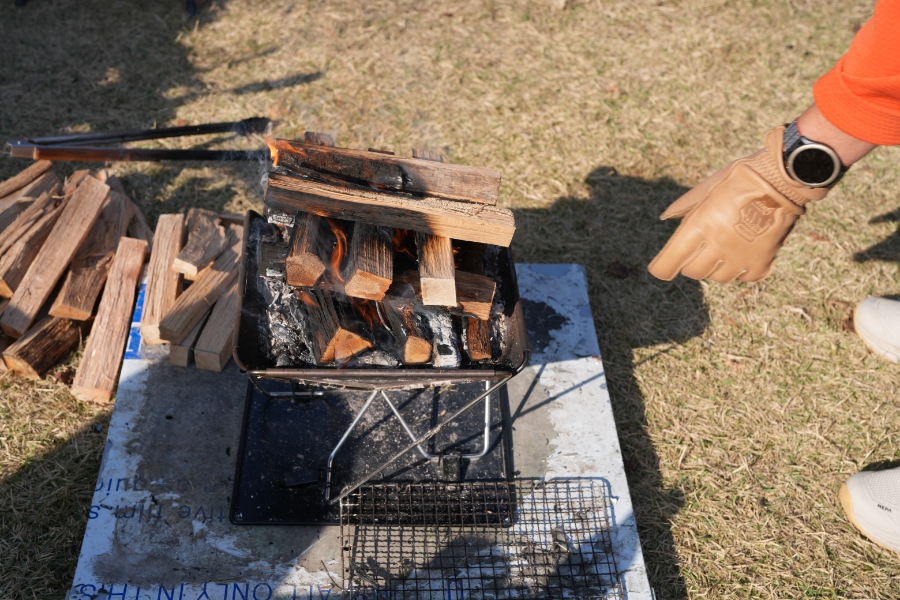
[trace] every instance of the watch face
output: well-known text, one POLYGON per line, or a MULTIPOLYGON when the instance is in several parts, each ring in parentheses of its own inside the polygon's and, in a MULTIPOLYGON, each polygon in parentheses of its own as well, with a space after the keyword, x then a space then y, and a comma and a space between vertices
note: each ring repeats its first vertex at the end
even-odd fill
POLYGON ((787 166, 790 173, 801 183, 810 187, 819 187, 828 185, 836 179, 840 171, 840 163, 830 150, 820 145, 812 144, 799 148, 791 154, 787 166))

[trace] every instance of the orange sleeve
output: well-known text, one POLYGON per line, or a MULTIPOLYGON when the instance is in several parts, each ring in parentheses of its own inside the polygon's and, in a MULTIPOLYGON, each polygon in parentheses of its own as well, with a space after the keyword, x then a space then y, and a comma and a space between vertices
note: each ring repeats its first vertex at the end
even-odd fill
POLYGON ((816 104, 827 120, 843 131, 859 139, 878 145, 900 145, 900 0, 879 0, 875 7, 874 15, 857 33, 848 51, 833 68, 817 81, 813 89, 816 104))

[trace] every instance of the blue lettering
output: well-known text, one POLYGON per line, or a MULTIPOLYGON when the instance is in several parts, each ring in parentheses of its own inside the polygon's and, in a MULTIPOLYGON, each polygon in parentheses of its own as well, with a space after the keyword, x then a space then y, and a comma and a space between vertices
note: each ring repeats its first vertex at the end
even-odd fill
POLYGON ((181 600, 183 596, 184 586, 183 582, 179 588, 175 587, 172 588, 171 593, 162 586, 159 586, 157 597, 157 600, 162 600, 164 593, 166 600, 175 600, 175 592, 177 588, 179 591, 178 599, 181 600))
POLYGON ((98 512, 100 507, 96 505, 92 505, 90 508, 89 513, 89 519, 94 519, 98 517, 99 516, 99 512, 98 512))
POLYGON ((320 587, 319 586, 318 591, 320 598, 325 599, 329 598, 332 591, 332 589, 331 588, 327 588, 327 594, 323 595, 322 592, 322 588, 320 587))
POLYGON ((191 513, 191 508, 188 506, 184 506, 180 508, 178 513, 178 517, 184 519, 189 517, 191 513))
POLYGON ((196 510, 194 518, 202 523, 206 522, 206 515, 202 505, 196 510))
POLYGON ((83 584, 78 587, 80 595, 87 598, 91 598, 91 599, 95 597, 96 586, 89 584, 83 584), (90 588, 90 592, 86 592, 86 588, 90 588))
POLYGON ((128 488, 128 480, 127 478, 125 479, 118 479, 116 485, 116 489, 118 492, 120 488, 120 484, 124 481, 126 486, 124 488, 127 492, 128 488))
POLYGON ((248 600, 249 596, 249 584, 245 584, 244 592, 240 592, 240 589, 237 583, 233 583, 232 600, 236 599, 239 592, 241 593, 241 598, 244 600, 248 600))
POLYGON ((265 583, 260 584, 256 585, 253 591, 253 600, 270 600, 272 596, 273 590, 269 585, 265 583), (259 597, 257 593, 259 589, 264 586, 268 593, 264 598, 259 597))
POLYGON ((210 597, 207 592, 207 587, 208 583, 204 583, 202 591, 200 596, 198 596, 196 600, 201 600, 204 598, 208 599, 206 600, 211 600, 210 597))
POLYGON ((144 491, 148 485, 147 481, 142 478, 138 476, 133 477, 132 490, 137 491, 144 491))
MULTIPOLYGON (((124 600, 128 589, 128 584, 123 584, 122 592, 114 592, 115 585, 111 583, 110 588, 107 594, 108 600, 111 600, 113 596, 118 596, 124 600)), ((135 599, 137 599, 140 593, 140 587, 137 587, 137 590, 135 594, 135 599)))

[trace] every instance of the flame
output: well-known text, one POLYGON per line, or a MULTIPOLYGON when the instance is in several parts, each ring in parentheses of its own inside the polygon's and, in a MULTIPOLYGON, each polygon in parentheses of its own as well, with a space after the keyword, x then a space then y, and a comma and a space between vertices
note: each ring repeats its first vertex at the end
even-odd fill
POLYGON ((262 135, 269 149, 270 153, 270 158, 272 162, 273 166, 277 166, 279 158, 278 141, 266 135, 262 135))
POLYGON ((344 280, 340 273, 340 266, 346 251, 347 243, 346 236, 338 220, 334 219, 326 219, 329 226, 336 239, 336 243, 331 255, 330 263, 332 274, 335 280, 343 284, 344 280))
POLYGON ((394 229, 392 241, 393 241, 393 249, 395 254, 406 254, 415 260, 419 260, 415 251, 415 236, 412 231, 403 229, 394 229))
POLYGON ((318 304, 306 290, 300 289, 295 289, 295 297, 303 303, 309 306, 318 306, 318 304))
POLYGON ((374 301, 348 297, 348 301, 362 319, 368 324, 371 329, 375 329, 377 325, 381 320, 376 304, 374 301))

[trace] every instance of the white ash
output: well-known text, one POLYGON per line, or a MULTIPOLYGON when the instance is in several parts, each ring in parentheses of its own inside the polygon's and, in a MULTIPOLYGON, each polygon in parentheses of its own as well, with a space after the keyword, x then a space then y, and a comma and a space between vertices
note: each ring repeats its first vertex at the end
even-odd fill
POLYGON ((437 368, 458 368, 461 363, 461 356, 458 345, 458 338, 454 330, 452 319, 448 313, 444 311, 425 312, 433 338, 432 365, 437 368))
POLYGON ((295 225, 295 214, 267 207, 266 212, 266 217, 269 224, 277 224, 292 227, 295 225))
POLYGON ((310 338, 305 326, 306 319, 302 304, 293 292, 293 288, 278 280, 260 278, 260 290, 266 302, 266 320, 261 322, 261 339, 267 339, 269 343, 267 350, 268 358, 275 363, 275 367, 294 366, 304 363, 315 363, 309 345, 310 338))
POLYGON ((397 367, 401 364, 396 358, 386 351, 377 350, 367 350, 360 354, 353 357, 346 362, 344 366, 351 368, 365 367, 369 366, 392 367, 397 367))

